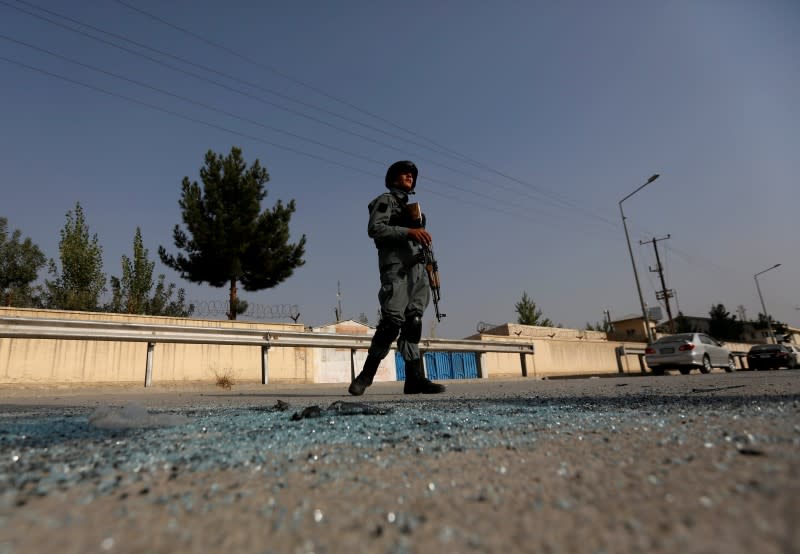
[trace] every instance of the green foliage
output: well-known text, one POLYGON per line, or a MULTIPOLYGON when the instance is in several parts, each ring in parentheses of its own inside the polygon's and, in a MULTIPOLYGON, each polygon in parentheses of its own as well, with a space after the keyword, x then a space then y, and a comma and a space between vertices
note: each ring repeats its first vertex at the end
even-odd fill
POLYGON ((215 287, 230 286, 230 305, 234 307, 227 315, 234 320, 240 308, 237 298, 237 283, 241 283, 248 292, 274 287, 292 275, 295 269, 304 264, 305 235, 295 244, 289 243, 289 222, 295 210, 294 199, 285 205, 279 199, 272 209, 261 212, 261 201, 268 195, 264 186, 269 180, 269 175, 257 159, 248 169, 239 148, 233 147, 227 156, 218 155, 209 150, 205 156, 205 165, 199 170, 203 186, 184 177, 182 183, 182 195, 179 202, 186 231, 176 224, 173 233, 174 244, 180 252, 176 255, 169 254, 163 246, 159 248, 159 256, 164 264, 180 272, 180 276, 193 282, 206 282, 215 287))
POLYGON ((143 245, 140 228, 137 227, 133 244, 133 260, 124 255, 121 259, 122 269, 122 277, 111 276, 110 281, 112 292, 112 299, 110 310, 118 313, 141 314, 146 313, 149 293, 153 286, 153 276, 154 262, 149 262, 147 258, 147 251, 143 245))
POLYGON ((521 300, 515 304, 515 312, 518 314, 517 323, 525 325, 552 327, 554 323, 548 318, 544 318, 543 313, 541 309, 537 309, 536 304, 527 294, 527 292, 523 292, 521 300))
POLYGON ((152 315, 159 315, 177 317, 189 317, 194 311, 194 304, 187 305, 185 295, 184 289, 179 289, 175 292, 176 287, 175 283, 165 284, 165 275, 160 274, 154 291, 148 302, 147 314, 152 315), (176 294, 176 298, 172 299, 173 294, 176 294))
POLYGON ((176 299, 172 301, 172 296, 175 292, 175 284, 166 285, 164 275, 159 275, 154 294, 150 295, 154 285, 153 274, 155 263, 148 260, 148 250, 144 248, 140 227, 137 227, 133 244, 133 260, 123 255, 121 260, 122 268, 122 277, 111 276, 110 281, 112 292, 112 300, 108 308, 112 312, 133 314, 162 315, 181 317, 187 317, 195 310, 193 305, 185 306, 185 293, 183 289, 178 290, 176 299))
POLYGON ((6 218, 0 217, 0 302, 6 306, 30 307, 36 304, 36 294, 32 284, 37 278, 39 270, 46 264, 46 258, 37 245, 29 238, 22 239, 20 230, 15 230, 9 238, 8 231, 8 222, 6 218))
POLYGON ((55 309, 86 311, 94 311, 99 309, 99 297, 105 291, 106 277, 102 269, 102 250, 96 234, 90 237, 81 203, 77 203, 74 212, 70 211, 66 214, 66 224, 60 233, 61 237, 59 244, 61 271, 57 266, 55 260, 51 259, 49 263, 49 271, 55 278, 51 281, 46 281, 46 306, 55 309))
POLYGON ((590 331, 596 331, 608 333, 611 332, 612 328, 611 324, 607 321, 604 321, 601 323, 597 321, 594 325, 588 322, 586 324, 585 330, 590 331))
POLYGON ((718 304, 713 306, 709 313, 710 318, 709 325, 709 334, 717 339, 733 341, 740 340, 743 329, 742 322, 738 321, 736 317, 730 314, 725 308, 723 304, 718 304))
POLYGON ((784 323, 775 320, 771 317, 759 312, 757 321, 753 322, 753 328, 761 330, 769 328, 770 323, 774 334, 781 335, 788 333, 788 326, 784 323))
MULTIPOLYGON (((248 302, 239 298, 237 298, 232 302, 235 307, 235 314, 232 318, 230 311, 225 314, 230 319, 236 319, 235 315, 240 315, 245 313, 249 306, 248 302)), ((229 307, 231 304, 229 301, 229 307)))

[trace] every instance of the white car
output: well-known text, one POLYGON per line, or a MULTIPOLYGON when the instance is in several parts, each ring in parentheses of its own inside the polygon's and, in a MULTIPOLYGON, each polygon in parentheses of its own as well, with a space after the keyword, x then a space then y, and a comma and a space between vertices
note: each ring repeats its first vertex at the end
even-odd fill
POLYGON ((784 344, 791 352, 792 357, 794 358, 794 362, 793 367, 796 368, 800 368, 800 346, 792 344, 784 344))
POLYGON ((735 371, 736 367, 732 353, 719 342, 704 333, 683 333, 664 337, 648 345, 645 351, 645 361, 655 375, 662 375, 666 369, 678 369, 682 374, 687 375, 691 372, 692 368, 698 368, 701 373, 708 373, 715 367, 722 368, 727 372, 735 371))

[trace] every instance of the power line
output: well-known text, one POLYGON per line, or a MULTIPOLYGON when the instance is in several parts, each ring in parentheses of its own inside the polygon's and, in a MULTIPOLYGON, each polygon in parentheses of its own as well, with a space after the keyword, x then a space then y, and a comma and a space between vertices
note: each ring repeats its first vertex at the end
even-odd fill
MULTIPOLYGON (((89 33, 68 26, 38 14, 31 12, 10 4, 4 0, 0 0, 1 4, 70 31, 145 59, 152 62, 175 71, 212 84, 260 102, 268 104, 293 114, 327 126, 339 131, 396 151, 396 146, 383 142, 353 131, 342 128, 331 123, 265 99, 217 81, 186 70, 107 40, 95 36, 89 33)), ((150 47, 117 34, 112 33, 70 17, 45 9, 23 0, 15 0, 18 2, 90 29, 125 41, 137 46, 206 70, 227 76, 223 73, 150 47)), ((458 169, 424 157, 419 157, 424 161, 488 184, 511 191, 512 189, 499 183, 471 175, 458 169)), ((561 208, 567 207, 580 210, 601 221, 617 228, 617 224, 605 218, 587 211, 580 207, 562 199, 553 193, 544 191, 556 201, 562 204, 561 208)), ((467 190, 443 181, 429 178, 430 180, 492 200, 496 200, 492 196, 467 190)), ((523 184, 526 183, 496 171, 500 175, 523 184)), ((529 197, 536 200, 541 200, 529 192, 525 191, 529 197)), ((259 87, 251 83, 246 83, 251 86, 259 87)), ((550 216, 549 212, 540 212, 550 216)), ((361 157, 351 153, 349 155, 361 157)), ((235 80, 237 78, 228 76, 235 80)), ((289 133, 281 130, 282 133, 289 133)))
MULTIPOLYGON (((232 87, 224 83, 184 69, 105 39, 93 35, 84 31, 73 28, 43 16, 12 5, 3 0, 0 3, 26 14, 67 30, 142 58, 159 65, 191 77, 214 85, 229 91, 277 108, 292 114, 329 127, 384 147, 395 150, 395 146, 377 140, 362 134, 336 126, 331 123, 258 96, 246 91, 232 87)), ((190 65, 198 65, 155 49, 113 33, 111 33, 69 17, 61 15, 43 8, 35 7, 41 10, 104 34, 115 37, 140 47, 160 54, 165 56, 172 57, 190 65)), ((24 0, 16 0, 20 3, 24 0)), ((205 69, 210 71, 214 69, 205 69)))
MULTIPOLYGON (((381 164, 379 161, 335 147, 326 144, 300 135, 258 122, 250 118, 247 118, 171 92, 77 61, 19 40, 8 37, 3 37, 7 39, 30 48, 35 49, 98 72, 133 83, 138 85, 226 115, 268 129, 319 145, 372 163, 381 164)), ((144 58, 177 71, 214 83, 230 90, 251 96, 247 93, 233 89, 215 81, 210 81, 202 77, 175 67, 137 52, 81 31, 65 26, 42 17, 22 10, 23 12, 69 30, 144 58)), ((429 177, 429 180, 457 190, 478 196, 492 202, 498 202, 497 197, 465 188, 440 179, 429 177)), ((529 217, 502 209, 489 208, 510 215, 530 219, 529 217)), ((535 208, 534 211, 546 216, 555 217, 552 213, 535 208)), ((0 0, 0 4, 9 5, 5 2, 0 0)), ((519 208, 515 203, 512 207, 519 208)), ((483 204, 480 208, 487 208, 483 204)), ((448 196, 439 194, 443 197, 448 196)), ((469 204, 475 203, 465 202, 469 204)))
MULTIPOLYGON (((709 259, 707 255, 701 257, 688 252, 684 250, 668 244, 669 245, 665 245, 665 250, 673 255, 687 266, 691 268, 699 268, 706 271, 713 272, 714 277, 735 275, 741 271, 731 268, 722 266, 709 259)), ((644 228, 632 226, 634 233, 642 237, 653 236, 655 233, 644 228)), ((742 276, 737 276, 737 281, 743 281, 742 276)))
POLYGON ((0 60, 37 72, 72 83, 76 85, 122 99, 164 113, 189 121, 270 145, 296 154, 332 164, 374 177, 381 178, 380 174, 373 173, 307 152, 283 145, 258 137, 230 129, 226 127, 202 120, 125 95, 104 89, 100 87, 82 82, 75 79, 8 58, 0 55, 0 60))
MULTIPOLYGON (((35 50, 46 53, 72 63, 137 85, 181 100, 270 130, 284 134, 367 161, 380 165, 385 165, 383 162, 358 154, 288 131, 264 124, 250 118, 238 115, 169 91, 75 60, 59 54, 1 34, 0 37, 35 50)), ((428 180, 471 194, 481 197, 493 202, 498 202, 497 198, 484 193, 478 192, 436 178, 428 178, 428 180)), ((507 210, 498 210, 502 213, 519 217, 526 217, 507 210)), ((540 212, 546 215, 553 215, 546 212, 540 212)), ((267 142, 272 145, 279 146, 275 143, 267 142)), ((452 198, 445 195, 439 195, 448 198, 452 198)), ((481 204, 482 209, 487 207, 481 204)), ((253 136, 244 135, 249 138, 253 136)))
MULTIPOLYGON (((384 162, 363 156, 304 136, 271 126, 263 124, 255 120, 218 108, 206 103, 197 101, 182 95, 176 94, 164 89, 99 68, 70 58, 46 49, 41 48, 19 40, 0 34, 0 38, 45 53, 81 67, 137 85, 203 108, 280 133, 284 134, 348 155, 382 166, 384 162)), ((454 189, 481 197, 496 203, 497 199, 487 194, 474 191, 465 188, 448 182, 433 178, 427 178, 428 181, 435 182, 454 189)), ((504 210, 503 213, 514 215, 522 215, 504 210)))
POLYGON ((550 190, 521 180, 457 152, 435 141, 395 123, 385 118, 329 93, 321 89, 279 70, 273 66, 255 60, 239 52, 180 26, 152 13, 132 5, 122 0, 114 0, 118 3, 130 9, 180 32, 188 35, 206 44, 223 51, 251 64, 274 73, 279 76, 330 99, 347 106, 361 113, 422 139, 443 149, 459 159, 526 187, 535 189, 541 194, 565 205, 613 226, 618 227, 617 223, 603 216, 594 213, 550 190))
MULTIPOLYGON (((286 146, 263 138, 231 129, 227 127, 206 121, 190 116, 126 95, 118 93, 59 74, 2 56, 0 56, 0 60, 55 78, 98 92, 115 97, 185 120, 273 146, 277 148, 320 161, 355 171, 382 180, 383 175, 372 172, 291 147, 286 146)), ((493 206, 471 202, 465 199, 444 194, 434 189, 428 189, 428 193, 458 202, 475 205, 481 208, 532 221, 535 221, 528 216, 493 206)), ((485 197, 491 200, 496 200, 489 196, 463 189, 459 189, 470 193, 485 197)), ((438 181, 449 186, 459 187, 438 181)))
POLYGON ((382 166, 384 162, 342 149, 302 135, 259 122, 253 119, 224 110, 203 102, 198 101, 140 81, 73 59, 53 51, 39 47, 17 39, 0 34, 0 38, 38 51, 71 63, 136 85, 180 100, 263 128, 275 132, 287 135, 350 156, 382 166))
POLYGON ((190 36, 204 43, 221 50, 251 64, 271 72, 293 83, 297 84, 322 96, 346 106, 358 112, 378 120, 406 133, 424 140, 448 152, 462 161, 469 161, 469 159, 454 151, 424 136, 402 126, 390 120, 325 91, 280 70, 275 67, 253 59, 221 44, 215 42, 199 34, 184 28, 150 12, 132 5, 121 0, 115 0, 120 4, 131 10, 190 36))
MULTIPOLYGON (((143 58, 176 71, 211 83, 237 93, 242 94, 260 101, 264 101, 282 109, 287 109, 277 104, 261 99, 241 90, 235 89, 217 81, 208 79, 195 73, 189 72, 175 66, 153 58, 136 51, 92 35, 83 31, 73 28, 51 20, 47 18, 30 12, 11 5, 4 1, 0 0, 0 4, 5 5, 28 15, 45 21, 52 24, 89 38, 143 58)), ((215 108, 207 104, 197 102, 187 98, 142 83, 137 81, 140 86, 144 86, 172 96, 177 97, 183 100, 227 115, 241 120, 246 121, 277 132, 289 135, 302 140, 307 140, 312 143, 340 152, 374 163, 380 163, 375 160, 350 152, 345 151, 336 147, 332 147, 313 139, 308 139, 297 134, 270 126, 264 125, 249 118, 245 118, 229 112, 215 108)), ((455 198, 435 191, 431 191, 434 195, 454 200, 468 204, 479 206, 482 209, 489 209, 493 211, 532 221, 535 221, 526 214, 521 214, 489 205, 477 204, 461 198, 455 198)), ((483 198, 493 203, 500 201, 496 196, 470 190, 443 180, 429 177, 429 180, 443 185, 458 190, 483 198)), ((257 137, 240 133, 240 135, 273 145, 277 147, 299 153, 299 150, 289 148, 271 141, 266 141, 257 137)), ((102 33, 114 36, 118 36, 89 25, 68 17, 55 14, 58 17, 63 17, 80 25, 96 29, 102 33)), ((299 113, 294 110, 288 109, 292 113, 302 116, 327 125, 339 130, 339 128, 321 120, 312 117, 305 114, 299 113)), ((372 139, 356 133, 354 134, 360 137, 390 148, 395 148, 392 146, 372 139)), ((352 169, 364 173, 369 173, 338 162, 331 162, 336 165, 352 169)), ((155 50, 139 43, 122 37, 122 39, 146 49, 155 50)), ((551 217, 556 216, 548 211, 543 211, 538 208, 532 211, 538 211, 540 214, 551 217)), ((484 181, 501 188, 509 189, 497 183, 483 179, 484 181)), ((432 161, 433 164, 442 166, 451 170, 458 172, 459 170, 452 168, 448 168, 448 166, 432 161)), ((228 132, 237 133, 236 131, 218 126, 228 132)), ((202 124, 208 124, 191 117, 190 120, 198 122, 202 124)), ((569 231, 578 231, 574 227, 566 226, 569 231)), ((113 76, 131 81, 129 78, 117 75, 113 76)), ((559 226, 564 223, 557 219, 555 224, 559 226)), ((52 14, 56 13, 45 9, 36 7, 52 14)), ((325 161, 326 159, 319 156, 314 156, 318 159, 325 161)), ((172 114, 182 118, 182 116, 176 113, 172 114)), ((607 222, 604 218, 597 218, 602 221, 607 222)), ((32 3, 19 1, 28 5, 32 3)), ((81 64, 85 67, 92 67, 85 64, 81 64)), ((161 109, 154 106, 148 106, 157 109, 161 109)), ((519 206, 515 204, 513 207, 518 208, 519 206)), ((164 55, 170 55, 160 51, 164 55)), ((105 70, 99 70, 109 74, 105 70)), ((532 210, 527 209, 528 213, 532 210)), ((128 99, 134 101, 136 99, 128 99)))
MULTIPOLYGON (((14 0, 17 2, 81 26, 128 43, 199 69, 213 73, 239 83, 262 91, 272 95, 324 113, 329 115, 415 145, 430 149, 427 145, 417 143, 399 135, 389 133, 385 130, 342 115, 333 111, 293 97, 251 81, 244 80, 228 73, 219 70, 144 44, 117 33, 111 32, 71 17, 23 0, 14 0)), ((2 1, 0 3, 34 17, 39 18, 74 32, 81 32, 74 29, 67 27, 31 12, 30 12, 2 1)), ((143 11, 135 7, 126 5, 130 9, 144 13, 143 11)), ((139 55, 135 51, 125 50, 127 51, 139 55)), ((89 34, 81 33, 92 38, 89 34)), ((191 76, 200 77, 193 74, 191 76)), ((113 43, 107 43, 116 46, 113 43)))

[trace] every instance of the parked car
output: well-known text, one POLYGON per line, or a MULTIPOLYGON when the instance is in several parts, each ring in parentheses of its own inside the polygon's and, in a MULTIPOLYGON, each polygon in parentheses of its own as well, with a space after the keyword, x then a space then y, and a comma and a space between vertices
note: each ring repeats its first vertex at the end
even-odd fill
POLYGON ((792 368, 797 367, 797 361, 793 352, 787 345, 777 344, 764 344, 752 346, 747 355, 747 359, 748 367, 754 370, 767 369, 777 369, 781 367, 792 368))
POLYGON ((683 333, 663 337, 648 345, 645 351, 645 361, 655 375, 662 375, 667 369, 677 369, 684 375, 689 374, 693 368, 698 368, 701 373, 708 373, 715 367, 722 368, 727 372, 733 372, 736 368, 734 358, 730 350, 726 348, 718 341, 703 333, 683 333))

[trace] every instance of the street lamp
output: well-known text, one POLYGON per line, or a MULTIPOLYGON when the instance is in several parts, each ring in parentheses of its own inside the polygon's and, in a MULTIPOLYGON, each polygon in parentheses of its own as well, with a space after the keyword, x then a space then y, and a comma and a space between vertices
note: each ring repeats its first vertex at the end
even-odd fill
POLYGON ((648 342, 652 342, 653 340, 649 319, 645 306, 632 249, 622 204, 626 200, 654 181, 659 178, 660 174, 653 174, 646 182, 631 193, 619 201, 619 206, 629 252, 633 268, 634 275, 641 308, 645 323, 648 342))
POLYGON ((780 267, 781 263, 778 263, 769 268, 762 271, 754 275, 754 278, 765 318, 767 322, 769 336, 776 345, 777 343, 771 324, 770 318, 767 312, 763 298, 760 288, 758 280, 758 276, 769 271, 778 267, 780 267))

